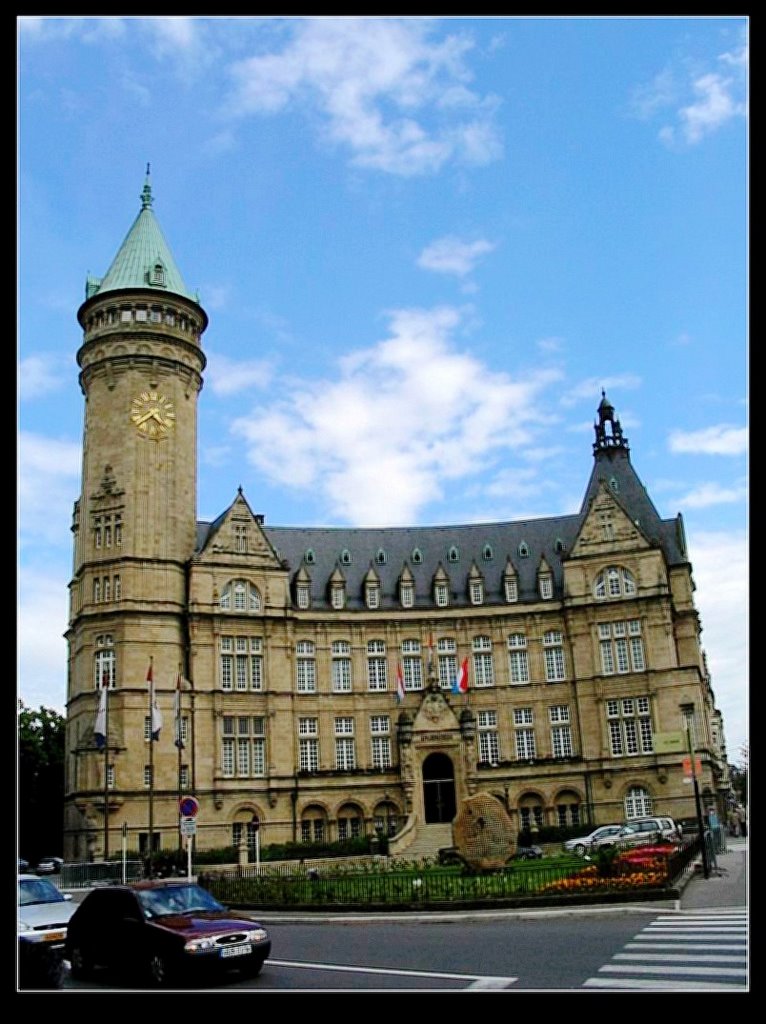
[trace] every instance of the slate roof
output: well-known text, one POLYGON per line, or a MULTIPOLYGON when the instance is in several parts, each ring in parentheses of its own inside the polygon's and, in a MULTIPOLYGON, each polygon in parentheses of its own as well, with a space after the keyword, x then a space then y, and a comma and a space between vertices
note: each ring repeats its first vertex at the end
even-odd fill
MULTIPOLYGON (((518 576, 519 602, 538 600, 537 572, 543 556, 553 573, 555 594, 561 595, 563 583, 562 559, 569 556, 588 509, 602 481, 649 541, 663 550, 670 565, 687 562, 681 517, 663 521, 631 464, 627 446, 595 452, 594 465, 580 510, 577 514, 501 522, 427 526, 366 528, 356 527, 304 527, 263 525, 263 530, 281 559, 286 560, 292 578, 303 565, 312 579, 312 608, 329 607, 328 581, 337 567, 346 579, 347 609, 363 609, 363 580, 372 565, 381 582, 381 609, 400 608, 398 583, 404 564, 408 565, 415 582, 415 609, 433 608, 433 578, 440 563, 450 578, 450 607, 468 606, 468 575, 474 562, 485 579, 485 604, 504 603, 503 577, 509 555, 518 576), (529 550, 527 558, 518 554, 522 542, 529 550), (452 547, 457 551, 458 560, 449 560, 452 547), (343 564, 343 552, 350 554, 350 564, 343 564), (416 562, 413 552, 419 551, 422 561, 416 562), (385 553, 385 562, 378 562, 379 552, 385 553), (312 552, 314 562, 306 561, 307 552, 312 552)), ((220 522, 221 516, 213 523, 198 523, 198 550, 202 550, 220 522)))
POLYGON ((147 169, 147 176, 141 196, 141 209, 120 247, 112 263, 103 279, 89 278, 86 284, 86 298, 112 291, 121 291, 127 289, 149 289, 162 293, 174 293, 198 303, 198 296, 187 289, 152 209, 153 198, 147 169), (153 283, 151 270, 159 261, 164 271, 162 284, 153 283))

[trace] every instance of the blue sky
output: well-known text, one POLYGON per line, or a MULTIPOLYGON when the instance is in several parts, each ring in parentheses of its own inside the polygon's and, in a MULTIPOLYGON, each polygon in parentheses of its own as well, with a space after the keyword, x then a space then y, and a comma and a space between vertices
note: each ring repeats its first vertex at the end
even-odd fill
POLYGON ((747 18, 732 18, 19 18, 18 22, 18 384, 18 694, 31 707, 65 708, 67 587, 71 572, 71 511, 79 490, 83 406, 74 358, 82 337, 76 318, 87 274, 103 276, 137 213, 146 164, 150 162, 155 212, 188 287, 198 291, 211 323, 202 341, 209 360, 199 407, 199 519, 213 518, 232 502, 238 486, 269 525, 452 523, 564 514, 579 509, 591 469, 594 414, 604 387, 629 439, 633 464, 662 516, 684 515, 708 660, 732 761, 747 738, 748 535, 747 531, 748 239, 747 18))

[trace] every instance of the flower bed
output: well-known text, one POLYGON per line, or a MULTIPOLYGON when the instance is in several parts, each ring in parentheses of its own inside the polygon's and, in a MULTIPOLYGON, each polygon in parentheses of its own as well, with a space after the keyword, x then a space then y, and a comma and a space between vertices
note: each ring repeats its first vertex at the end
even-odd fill
POLYGON ((620 852, 609 859, 604 858, 599 864, 592 863, 568 877, 554 881, 542 887, 541 892, 551 894, 567 894, 605 890, 618 891, 659 888, 668 885, 668 857, 677 850, 671 843, 644 847, 620 852))

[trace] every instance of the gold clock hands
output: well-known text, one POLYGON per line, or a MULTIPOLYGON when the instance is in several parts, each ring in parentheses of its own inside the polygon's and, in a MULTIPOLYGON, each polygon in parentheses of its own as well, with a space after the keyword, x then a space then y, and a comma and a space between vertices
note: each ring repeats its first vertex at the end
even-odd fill
POLYGON ((134 420, 136 426, 139 426, 151 417, 156 415, 157 410, 153 409, 134 420))

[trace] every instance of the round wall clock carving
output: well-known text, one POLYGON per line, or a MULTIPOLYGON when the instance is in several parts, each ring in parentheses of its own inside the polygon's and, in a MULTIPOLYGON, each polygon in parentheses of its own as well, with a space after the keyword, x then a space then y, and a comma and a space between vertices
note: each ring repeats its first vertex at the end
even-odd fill
POLYGON ((167 437, 174 427, 175 423, 175 414, 172 402, 164 395, 155 391, 146 391, 133 398, 130 413, 130 418, 139 433, 150 439, 159 441, 167 437))

